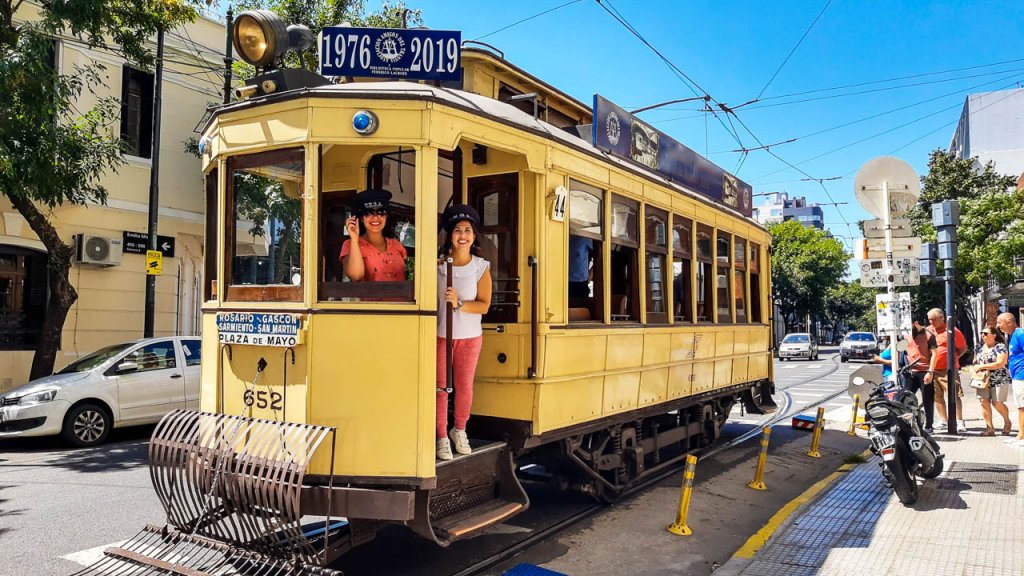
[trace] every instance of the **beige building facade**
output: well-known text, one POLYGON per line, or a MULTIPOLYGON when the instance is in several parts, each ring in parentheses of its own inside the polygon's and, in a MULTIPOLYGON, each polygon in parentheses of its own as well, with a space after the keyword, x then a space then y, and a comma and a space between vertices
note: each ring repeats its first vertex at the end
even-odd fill
MULTIPOLYGON (((80 248, 69 277, 80 295, 65 322, 55 368, 109 344, 140 338, 143 334, 146 278, 146 255, 133 252, 147 238, 150 177, 153 163, 151 147, 154 74, 130 66, 113 51, 90 47, 71 37, 54 40, 54 63, 66 76, 75 74, 76 67, 97 62, 105 68, 103 84, 95 88, 96 94, 85 92, 76 105, 85 112, 104 96, 121 100, 122 116, 110 129, 127 142, 131 151, 120 169, 101 177, 109 195, 106 205, 61 206, 48 213, 64 241, 80 248)), ((204 16, 166 34, 161 127, 159 233, 173 242, 173 256, 165 257, 156 285, 155 336, 198 334, 203 277, 204 189, 200 160, 184 149, 209 104, 222 102, 224 24, 204 16)), ((27 381, 46 298, 46 250, 27 223, 5 198, 0 196, 0 333, 0 393, 27 381)), ((38 7, 27 1, 15 16, 16 21, 33 21, 38 7)))

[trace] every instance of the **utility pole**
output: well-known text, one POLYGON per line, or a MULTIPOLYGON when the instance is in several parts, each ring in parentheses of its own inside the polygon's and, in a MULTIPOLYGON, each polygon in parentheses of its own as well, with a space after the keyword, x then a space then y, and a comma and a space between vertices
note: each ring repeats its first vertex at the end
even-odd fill
POLYGON ((228 104, 231 100, 231 85, 233 61, 232 55, 233 25, 233 9, 229 7, 226 13, 226 40, 224 58, 224 62, 225 68, 224 72, 223 97, 223 103, 228 104))
POLYGON ((957 434, 957 413, 956 404, 959 382, 956 366, 957 360, 955 341, 956 319, 955 294, 955 276, 954 263, 957 253, 957 239, 956 228, 959 223, 959 204, 955 199, 932 204, 932 222, 937 231, 938 249, 938 257, 943 260, 946 305, 947 343, 947 391, 948 433, 957 434))
MULTIPOLYGON (((159 184, 161 115, 162 85, 164 58, 164 29, 162 25, 158 28, 156 68, 152 127, 152 160, 149 197, 148 250, 157 252, 158 236, 159 184)), ((155 300, 156 275, 147 273, 146 278, 144 337, 149 338, 154 336, 155 300)))

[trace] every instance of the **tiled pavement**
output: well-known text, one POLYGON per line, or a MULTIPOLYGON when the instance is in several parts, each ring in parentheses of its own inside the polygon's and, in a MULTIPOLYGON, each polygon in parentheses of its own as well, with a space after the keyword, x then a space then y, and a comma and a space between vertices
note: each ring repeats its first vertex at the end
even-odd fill
MULTIPOLYGON (((945 470, 939 478, 922 483, 917 504, 905 508, 882 482, 877 457, 852 469, 817 498, 793 514, 752 559, 734 558, 717 571, 716 575, 771 576, 847 575, 863 571, 878 574, 936 576, 1024 576, 1024 485, 1021 472, 1024 467, 1024 448, 1003 444, 1004 436, 982 437, 978 435, 984 426, 974 394, 968 391, 964 403, 969 430, 958 436, 936 435, 945 456, 945 470)), ((1015 406, 1010 406, 1011 417, 1017 417, 1015 406)), ((995 416, 996 426, 1003 424, 999 415, 995 416)))

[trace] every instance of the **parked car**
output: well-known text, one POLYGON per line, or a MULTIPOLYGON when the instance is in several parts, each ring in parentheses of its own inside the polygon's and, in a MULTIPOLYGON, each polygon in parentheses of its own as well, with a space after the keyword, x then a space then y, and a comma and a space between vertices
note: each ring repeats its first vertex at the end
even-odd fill
POLYGON ((60 435, 69 443, 78 446, 93 446, 104 442, 114 427, 156 423, 168 412, 175 409, 199 409, 201 342, 199 337, 165 337, 145 339, 105 347, 75 361, 53 375, 35 380, 0 395, 0 438, 60 435))
POLYGON ((807 333, 792 333, 786 335, 780 344, 778 354, 780 361, 795 358, 806 358, 809 360, 818 360, 818 345, 814 336, 807 333))
POLYGON ((879 345, 875 335, 869 332, 850 332, 846 336, 840 346, 840 356, 841 362, 846 362, 852 359, 859 359, 870 360, 879 353, 879 345))

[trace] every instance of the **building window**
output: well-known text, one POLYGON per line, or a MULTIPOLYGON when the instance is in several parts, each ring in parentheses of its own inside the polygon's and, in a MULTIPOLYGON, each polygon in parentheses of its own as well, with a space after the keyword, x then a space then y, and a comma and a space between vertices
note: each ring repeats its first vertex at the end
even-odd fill
POLYGON ((125 65, 122 69, 121 124, 120 136, 125 145, 125 150, 127 154, 143 158, 151 158, 153 109, 154 76, 146 72, 134 69, 125 65))
POLYGON ((673 299, 674 321, 693 323, 692 295, 693 291, 691 278, 692 264, 692 220, 673 215, 673 299))
POLYGON ((612 321, 639 322, 639 284, 638 279, 639 221, 639 203, 623 197, 613 195, 611 206, 611 293, 610 300, 612 321))
POLYGON ((697 285, 696 289, 697 317, 697 322, 709 322, 713 320, 711 314, 713 281, 712 228, 702 225, 697 226, 697 285))
POLYGON ((746 298, 746 254, 747 244, 745 240, 736 236, 733 243, 734 277, 733 293, 735 304, 736 323, 747 323, 748 321, 746 298))
POLYGON ((666 212, 652 207, 645 207, 645 230, 646 278, 647 282, 646 303, 647 309, 646 318, 648 323, 667 323, 668 318, 665 289, 665 281, 667 254, 667 228, 668 220, 666 212))
POLYGON ((569 322, 592 321, 603 321, 603 270, 602 265, 603 243, 603 205, 604 190, 570 179, 569 184, 569 241, 568 316, 569 322))
POLYGON ((733 319, 731 313, 731 297, 730 293, 731 275, 730 259, 731 239, 730 234, 719 231, 717 234, 716 251, 717 273, 716 277, 717 297, 717 323, 731 323, 733 319))
POLYGON ((17 247, 0 245, 0 350, 33 350, 38 342, 47 304, 48 286, 46 261, 46 254, 17 247))

